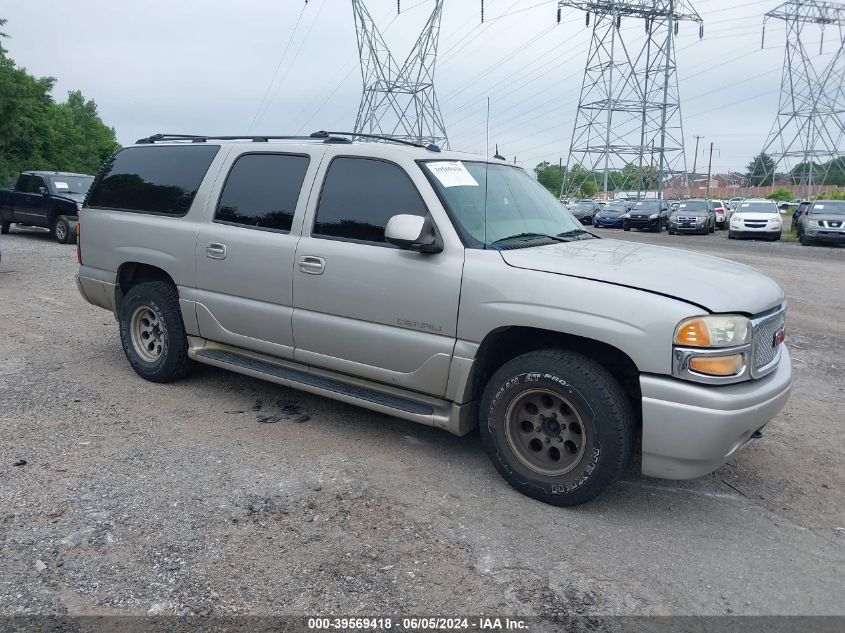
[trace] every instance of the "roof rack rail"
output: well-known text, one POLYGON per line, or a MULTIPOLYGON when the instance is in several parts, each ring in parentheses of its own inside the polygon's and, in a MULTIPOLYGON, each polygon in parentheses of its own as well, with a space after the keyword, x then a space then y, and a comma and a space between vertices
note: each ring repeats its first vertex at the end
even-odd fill
POLYGON ((389 136, 366 134, 350 132, 338 132, 318 131, 306 136, 231 135, 202 135, 168 134, 160 133, 136 140, 136 144, 153 144, 157 142, 180 141, 189 141, 193 143, 203 143, 210 140, 266 142, 278 140, 299 141, 314 141, 321 140, 325 143, 352 143, 355 138, 380 140, 420 148, 439 153, 442 149, 434 143, 426 145, 407 140, 394 138, 389 136))
POLYGON ((371 139, 386 141, 429 150, 435 152, 440 152, 441 148, 437 145, 433 143, 426 145, 420 143, 383 135, 377 135, 362 133, 334 131, 320 131, 312 134, 311 136, 317 138, 321 137, 320 135, 328 136, 331 135, 346 136, 354 138, 371 139))
POLYGON ((285 135, 281 136, 267 135, 202 135, 168 134, 158 133, 144 138, 138 139, 135 144, 152 144, 157 142, 178 141, 190 141, 194 143, 202 143, 210 140, 239 141, 266 142, 276 140, 310 141, 321 139, 325 142, 352 142, 347 139, 339 137, 321 136, 310 135, 304 136, 285 135))

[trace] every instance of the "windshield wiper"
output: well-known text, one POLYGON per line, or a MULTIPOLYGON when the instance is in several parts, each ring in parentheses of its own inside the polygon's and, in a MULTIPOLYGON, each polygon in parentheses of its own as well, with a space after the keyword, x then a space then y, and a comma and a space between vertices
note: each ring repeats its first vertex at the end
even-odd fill
POLYGON ((524 232, 496 240, 491 244, 498 244, 509 241, 521 239, 544 238, 559 242, 567 242, 572 241, 565 235, 560 235, 560 236, 541 233, 529 232, 524 232))
POLYGON ((600 239, 597 235, 583 229, 576 229, 564 232, 557 235, 559 237, 564 238, 575 237, 578 239, 583 239, 582 236, 589 235, 591 238, 600 239))

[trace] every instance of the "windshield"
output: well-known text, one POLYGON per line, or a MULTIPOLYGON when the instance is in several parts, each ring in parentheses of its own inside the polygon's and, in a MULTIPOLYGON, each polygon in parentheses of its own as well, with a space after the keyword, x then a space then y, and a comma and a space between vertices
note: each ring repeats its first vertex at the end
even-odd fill
POLYGON ((659 211, 661 208, 661 203, 658 201, 644 201, 640 202, 637 202, 632 210, 635 211, 659 211))
POLYGON ((545 188, 530 177, 520 168, 506 165, 464 161, 431 161, 422 163, 433 185, 464 233, 472 237, 480 245, 491 245, 511 237, 525 239, 532 235, 539 236, 579 235, 585 232, 578 221, 545 188))
POLYGON ((620 203, 612 203, 603 208, 603 212, 610 213, 623 213, 627 211, 627 205, 620 203))
POLYGON ((825 215, 829 214, 834 215, 845 215, 845 201, 826 201, 820 202, 814 204, 811 210, 811 215, 819 214, 820 215, 825 215))
POLYGON ((779 214, 777 206, 772 202, 767 202, 762 201, 758 202, 742 202, 737 210, 740 213, 764 213, 779 214))
POLYGON ((708 206, 706 201, 700 200, 691 200, 680 203, 678 209, 679 212, 704 212, 708 210, 708 206))
POLYGON ((75 194, 86 195, 94 179, 90 176, 53 176, 49 178, 52 193, 59 195, 75 194))

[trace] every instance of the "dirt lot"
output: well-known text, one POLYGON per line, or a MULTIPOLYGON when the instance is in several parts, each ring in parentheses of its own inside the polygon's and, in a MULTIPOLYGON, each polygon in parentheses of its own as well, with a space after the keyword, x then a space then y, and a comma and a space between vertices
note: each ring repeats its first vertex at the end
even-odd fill
POLYGON ((603 230, 602 235, 687 248, 751 264, 774 276, 786 289, 790 303, 788 338, 794 356, 795 388, 787 408, 737 461, 702 479, 684 483, 645 479, 633 468, 597 502, 574 509, 556 509, 525 498, 505 485, 485 456, 476 433, 463 438, 208 367, 200 367, 184 382, 163 387, 140 380, 125 361, 112 315, 84 303, 74 287, 75 251, 36 232, 14 231, 0 242, 0 614, 263 614, 492 613, 551 616, 569 614, 845 614, 845 417, 841 411, 845 392, 845 248, 804 248, 794 243, 732 242, 723 235, 674 237, 603 230))

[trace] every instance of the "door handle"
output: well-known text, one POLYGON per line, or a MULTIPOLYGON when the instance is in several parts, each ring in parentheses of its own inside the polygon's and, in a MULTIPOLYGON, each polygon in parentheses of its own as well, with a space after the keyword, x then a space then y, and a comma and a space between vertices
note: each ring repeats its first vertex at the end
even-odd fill
POLYGON ((321 275, 325 270, 325 261, 323 258, 314 256, 301 256, 299 259, 299 267, 300 271, 306 274, 317 275, 321 275))
POLYGON ((227 250, 226 245, 221 243, 209 243, 206 247, 206 253, 208 258, 221 260, 226 258, 227 250))

